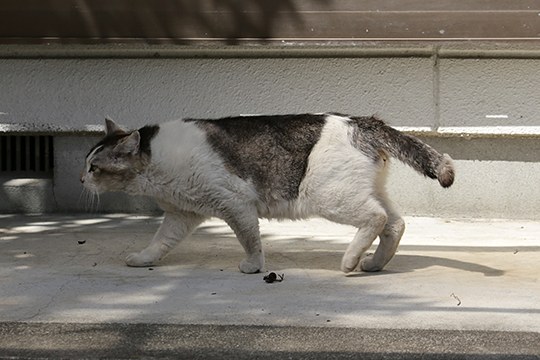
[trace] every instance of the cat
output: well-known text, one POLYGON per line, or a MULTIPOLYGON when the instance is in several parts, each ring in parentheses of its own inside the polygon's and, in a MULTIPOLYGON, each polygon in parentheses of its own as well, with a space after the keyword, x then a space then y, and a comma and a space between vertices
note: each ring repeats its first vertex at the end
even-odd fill
POLYGON ((375 117, 360 117, 329 113, 315 114, 241 116, 209 120, 201 119, 183 119, 156 125, 149 125, 133 131, 125 130, 110 119, 106 119, 106 136, 89 151, 81 178, 84 187, 94 193, 116 190, 153 197, 164 211, 164 220, 149 245, 140 252, 127 255, 127 266, 153 266, 209 217, 221 218, 231 227, 248 256, 238 266, 242 273, 253 273, 263 271, 265 264, 258 223, 258 218, 303 219, 316 216, 358 228, 356 235, 347 248, 341 262, 341 270, 347 273, 359 268, 363 271, 379 271, 393 258, 405 228, 404 221, 390 203, 385 192, 385 180, 390 156, 395 157, 427 177, 438 180, 443 188, 453 185, 455 171, 452 159, 446 154, 441 154, 417 138, 394 129, 375 117), (381 242, 372 256, 362 256, 378 236, 381 242))

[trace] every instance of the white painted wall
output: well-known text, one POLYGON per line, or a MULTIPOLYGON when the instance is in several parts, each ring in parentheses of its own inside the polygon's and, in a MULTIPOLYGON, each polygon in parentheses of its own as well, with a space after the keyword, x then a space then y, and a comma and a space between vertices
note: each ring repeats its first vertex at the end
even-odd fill
POLYGON ((139 126, 148 122, 161 122, 182 117, 216 117, 249 113, 280 113, 336 111, 359 114, 370 114, 376 112, 400 125, 430 125, 433 118, 430 58, 385 58, 373 59, 359 58, 353 59, 168 59, 160 60, 145 59, 31 60, 0 60, 1 88, 4 89, 0 102, 1 122, 56 125, 68 128, 82 129, 89 124, 101 124, 103 116, 108 115, 130 126, 139 126))
MULTIPOLYGON (((484 59, 440 59, 436 62, 428 57, 392 58, 360 58, 171 59, 0 59, 0 123, 11 130, 19 126, 27 128, 76 131, 70 135, 56 137, 56 165, 51 208, 57 211, 85 211, 84 201, 80 200, 78 173, 87 150, 97 138, 81 132, 91 125, 99 125, 106 114, 131 128, 183 117, 215 117, 252 113, 339 112, 362 115, 376 113, 395 126, 480 128, 500 126, 503 133, 511 133, 514 127, 533 129, 540 126, 537 110, 540 99, 540 60, 484 59)), ((518 137, 491 139, 429 138, 429 142, 455 157, 458 171, 455 186, 448 190, 440 189, 435 182, 425 180, 409 169, 397 164, 389 182, 389 188, 398 206, 405 214, 454 216, 540 218, 540 191, 536 187, 540 174, 540 138, 525 139, 518 137)), ((102 211, 148 211, 154 209, 152 202, 115 195, 108 195, 101 198, 102 211)), ((0 211, 6 212, 14 208, 6 199, 4 186, 0 193, 0 211)))

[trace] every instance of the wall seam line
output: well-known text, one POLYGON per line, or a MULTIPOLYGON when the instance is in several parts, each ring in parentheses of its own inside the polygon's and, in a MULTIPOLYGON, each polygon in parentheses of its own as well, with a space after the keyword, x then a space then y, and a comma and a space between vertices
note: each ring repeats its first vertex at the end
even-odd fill
POLYGON ((432 90, 433 112, 433 116, 432 131, 437 132, 440 126, 440 75, 439 56, 440 46, 434 46, 433 50, 432 63, 432 90))

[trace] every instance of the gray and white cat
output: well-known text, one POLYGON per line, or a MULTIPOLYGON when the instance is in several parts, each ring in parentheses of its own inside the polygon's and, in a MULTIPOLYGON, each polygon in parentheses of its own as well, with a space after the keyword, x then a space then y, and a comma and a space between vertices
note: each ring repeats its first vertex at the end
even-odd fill
POLYGON ((106 137, 88 152, 81 181, 90 192, 121 191, 153 197, 165 211, 163 223, 148 246, 140 252, 130 254, 126 260, 128 266, 153 266, 182 240, 189 236, 197 226, 210 217, 220 217, 232 228, 248 256, 238 266, 243 273, 254 273, 263 270, 265 261, 259 233, 258 218, 301 219, 317 216, 339 223, 354 226, 359 229, 343 256, 341 270, 348 273, 358 266, 364 271, 377 271, 382 269, 394 255, 404 231, 404 221, 390 204, 385 191, 385 178, 390 156, 397 158, 425 176, 438 180, 442 187, 450 187, 454 179, 454 168, 450 157, 435 150, 415 137, 400 132, 374 117, 353 117, 337 114, 302 114, 298 115, 247 116, 208 120, 187 119, 143 127, 134 131, 125 131, 110 120, 106 119, 106 137), (378 236, 381 240, 373 256, 361 257, 378 236))

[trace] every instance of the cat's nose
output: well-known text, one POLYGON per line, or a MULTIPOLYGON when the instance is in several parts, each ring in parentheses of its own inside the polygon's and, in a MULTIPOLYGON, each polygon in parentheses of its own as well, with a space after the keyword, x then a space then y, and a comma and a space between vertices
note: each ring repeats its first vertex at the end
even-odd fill
POLYGON ((83 174, 81 174, 80 177, 80 182, 83 183, 85 182, 85 179, 83 174))

